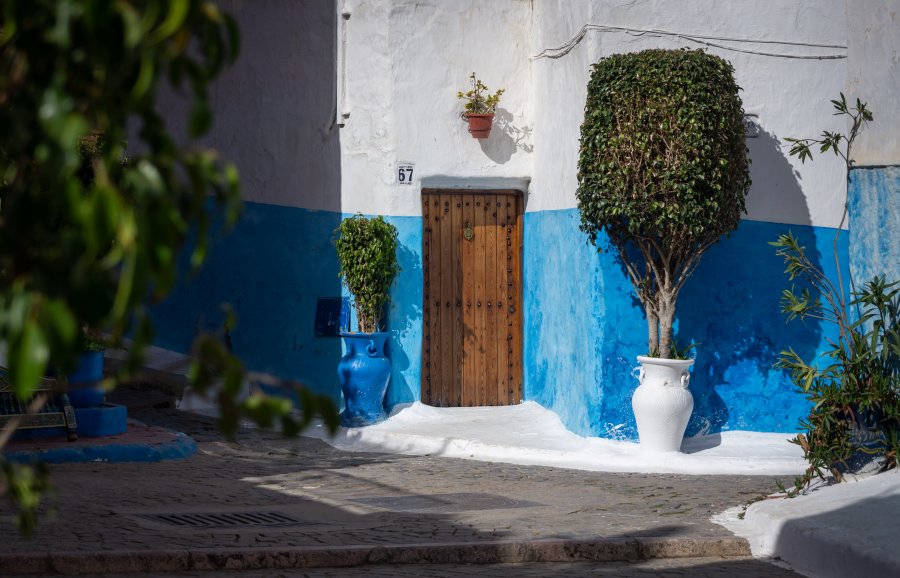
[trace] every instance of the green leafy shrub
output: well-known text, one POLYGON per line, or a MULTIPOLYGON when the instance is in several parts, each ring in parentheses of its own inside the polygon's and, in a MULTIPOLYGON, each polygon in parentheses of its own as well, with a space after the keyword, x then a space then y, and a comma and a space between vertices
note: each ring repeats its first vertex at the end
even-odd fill
MULTIPOLYGON (((897 467, 900 432, 900 282, 889 282, 878 276, 864 283, 862 290, 851 289, 851 300, 846 298, 837 246, 841 228, 847 217, 847 202, 834 241, 834 256, 838 279, 834 283, 807 256, 804 249, 790 232, 771 244, 784 259, 789 280, 803 280, 802 288, 793 287, 782 292, 781 309, 788 319, 810 319, 835 325, 839 334, 825 355, 830 360, 825 368, 809 365, 791 349, 782 352, 775 366, 788 371, 794 383, 812 403, 809 415, 800 422, 802 433, 792 440, 803 448, 809 466, 806 472, 795 479, 790 495, 794 495, 803 489, 817 476, 824 479, 828 471, 840 482, 845 472, 855 472, 877 459, 876 470, 897 467)), ((851 109, 842 93, 839 100, 831 100, 837 115, 851 117, 850 134, 824 131, 820 139, 785 139, 792 143, 790 153, 804 161, 812 158, 812 148, 832 152, 844 160, 848 178, 853 142, 865 124, 874 117, 861 100, 851 109)))
POLYGON ((213 196, 235 221, 240 203, 237 170, 209 149, 179 146, 169 133, 156 100, 157 91, 167 83, 191 99, 190 137, 198 137, 207 131, 211 117, 207 87, 237 55, 239 41, 235 22, 210 0, 122 2, 95 2, 87 0, 8 0, 0 18, 0 142, 0 309, 11 314, 0 316, 0 339, 8 348, 10 377, 20 395, 27 398, 53 357, 68 365, 79 351, 80 326, 104 327, 115 341, 128 332, 133 338, 133 355, 125 365, 133 369, 151 332, 145 303, 164 297, 176 283, 176 259, 191 230, 198 232, 191 261, 199 267, 209 246, 208 202, 213 196), (122 162, 129 122, 139 153, 128 164, 122 162))
POLYGON ((458 98, 466 101, 464 114, 494 114, 500 98, 505 91, 504 89, 497 90, 494 94, 490 94, 488 88, 477 78, 474 72, 469 77, 473 88, 466 92, 459 91, 457 95, 458 98))
POLYGON ((389 298, 389 288, 400 269, 396 259, 397 237, 397 229, 391 224, 386 222, 381 216, 370 218, 358 214, 343 220, 335 231, 336 236, 334 241, 340 265, 339 275, 343 283, 353 295, 357 316, 359 331, 366 333, 379 331, 382 327, 384 307, 389 298))
POLYGON ((593 65, 581 133, 577 196, 581 217, 581 228, 595 245, 601 232, 605 232, 621 259, 648 319, 648 352, 665 357, 671 356, 675 307, 678 294, 708 248, 739 225, 750 183, 742 105, 730 62, 698 50, 651 50, 610 56, 593 65))

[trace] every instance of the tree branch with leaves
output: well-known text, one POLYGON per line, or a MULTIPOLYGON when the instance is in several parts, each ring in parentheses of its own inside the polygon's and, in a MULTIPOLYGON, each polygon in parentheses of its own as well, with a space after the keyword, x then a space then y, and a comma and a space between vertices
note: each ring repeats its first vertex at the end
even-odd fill
MULTIPOLYGON (((839 482, 847 472, 855 472, 878 459, 877 469, 897 468, 900 449, 900 283, 877 276, 865 282, 860 290, 856 290, 851 276, 851 298, 846 298, 837 243, 847 219, 849 203, 846 199, 833 244, 837 281, 833 282, 807 255, 805 249, 791 233, 784 234, 771 244, 777 248, 776 254, 784 259, 789 281, 803 281, 800 287, 793 286, 782 293, 781 308, 788 321, 810 319, 831 324, 837 329, 837 338, 828 340, 829 350, 825 352, 826 364, 822 367, 808 363, 791 348, 781 351, 776 367, 786 370, 797 388, 805 394, 811 405, 810 414, 800 422, 801 432, 792 441, 802 447, 809 465, 805 473, 795 478, 793 486, 786 494, 793 496, 804 490, 815 477, 826 479, 828 473, 839 482)), ((823 131, 821 138, 786 138, 792 145, 789 153, 804 162, 813 158, 812 149, 818 148, 820 153, 832 152, 843 159, 849 188, 853 144, 859 133, 874 116, 859 98, 851 109, 843 93, 832 102, 836 115, 849 117, 851 127, 847 133, 823 131)))
MULTIPOLYGON (((192 103, 186 121, 192 140, 209 131, 213 118, 208 96, 210 84, 239 56, 239 33, 235 21, 212 0, 124 0, 110 3, 90 0, 5 0, 0 8, 0 344, 6 347, 9 378, 21 400, 27 400, 44 374, 73 368, 82 326, 90 326, 107 332, 115 346, 128 334, 132 341, 126 363, 106 384, 108 389, 137 372, 153 333, 147 305, 164 298, 176 284, 179 253, 188 249, 194 269, 202 265, 210 246, 210 199, 231 225, 238 219, 240 206, 238 171, 213 150, 193 145, 180 146, 167 130, 168 111, 161 111, 156 96, 163 88, 178 91, 192 103), (91 180, 84 180, 82 144, 93 135, 101 135, 103 143, 90 157, 91 180)), ((241 417, 282 422, 285 430, 295 432, 319 412, 336 428, 336 409, 325 396, 306 394, 304 413, 296 418, 288 404, 262 396, 239 398, 245 368, 220 342, 204 335, 195 347, 195 387, 204 392, 214 383, 223 385, 219 394, 224 432, 233 436, 241 417)), ((36 502, 21 492, 24 468, 3 466, 7 481, 0 491, 18 500, 26 516, 35 514, 36 502)))

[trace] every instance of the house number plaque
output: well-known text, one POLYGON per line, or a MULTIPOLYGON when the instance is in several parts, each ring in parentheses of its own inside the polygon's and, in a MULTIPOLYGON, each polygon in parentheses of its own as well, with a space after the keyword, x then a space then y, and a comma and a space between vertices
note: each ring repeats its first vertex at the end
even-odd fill
POLYGON ((414 180, 414 164, 407 162, 401 162, 396 164, 397 172, 397 183, 403 185, 412 185, 414 180))

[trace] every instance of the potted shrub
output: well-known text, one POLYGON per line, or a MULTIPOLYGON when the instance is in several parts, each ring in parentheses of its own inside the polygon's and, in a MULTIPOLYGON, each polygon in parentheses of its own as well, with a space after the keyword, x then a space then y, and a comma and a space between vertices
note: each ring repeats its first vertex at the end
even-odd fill
POLYGON ((465 109, 461 116, 469 125, 469 131, 473 138, 484 139, 489 137, 496 108, 505 89, 498 89, 494 94, 490 94, 488 89, 476 76, 474 72, 469 77, 473 88, 465 92, 459 91, 457 95, 459 99, 466 100, 465 109))
MULTIPOLYGON (((105 390, 101 384, 104 376, 104 355, 106 344, 99 330, 86 324, 81 330, 76 348, 80 351, 74 371, 67 373, 68 393, 71 404, 76 408, 88 408, 100 406, 105 397, 105 390)), ((104 136, 98 133, 93 133, 82 138, 79 145, 80 163, 77 174, 84 188, 89 189, 95 181, 94 164, 103 154, 107 146, 104 136)))
POLYGON ((352 295, 358 323, 358 333, 341 333, 345 346, 345 354, 339 363, 338 372, 344 398, 345 407, 341 414, 341 424, 347 427, 357 427, 374 424, 384 419, 383 401, 390 377, 391 364, 383 352, 388 333, 384 331, 383 323, 385 306, 389 299, 389 289, 399 269, 396 256, 397 236, 396 228, 381 217, 367 218, 358 214, 343 220, 336 230, 335 245, 339 262, 339 277, 352 295))
POLYGON ((595 245, 604 233, 617 252, 645 312, 648 325, 648 354, 637 357, 641 367, 636 369, 640 383, 632 399, 642 448, 659 451, 678 451, 694 403, 688 388, 691 359, 674 359, 673 328, 677 296, 707 249, 738 226, 750 184, 742 105, 730 62, 700 51, 658 49, 607 57, 592 66, 584 120, 581 129, 577 198, 581 216, 581 228, 595 245))

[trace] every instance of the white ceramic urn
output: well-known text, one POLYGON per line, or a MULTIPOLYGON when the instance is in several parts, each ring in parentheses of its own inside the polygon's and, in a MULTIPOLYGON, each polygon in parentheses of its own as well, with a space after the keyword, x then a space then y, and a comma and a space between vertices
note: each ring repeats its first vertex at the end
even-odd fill
POLYGON ((657 357, 637 356, 640 365, 633 370, 640 383, 632 397, 632 405, 636 420, 642 450, 657 452, 679 452, 685 430, 693 408, 693 398, 688 388, 690 377, 689 369, 694 361, 656 358, 657 357))

